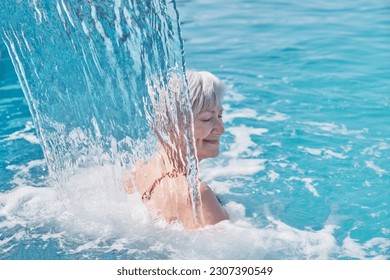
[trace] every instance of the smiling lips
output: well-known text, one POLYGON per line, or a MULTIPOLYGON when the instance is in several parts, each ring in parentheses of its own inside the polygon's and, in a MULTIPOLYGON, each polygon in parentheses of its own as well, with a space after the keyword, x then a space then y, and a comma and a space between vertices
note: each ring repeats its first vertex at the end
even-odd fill
POLYGON ((210 139, 205 139, 202 141, 212 144, 219 144, 219 139, 214 139, 216 140, 210 139))

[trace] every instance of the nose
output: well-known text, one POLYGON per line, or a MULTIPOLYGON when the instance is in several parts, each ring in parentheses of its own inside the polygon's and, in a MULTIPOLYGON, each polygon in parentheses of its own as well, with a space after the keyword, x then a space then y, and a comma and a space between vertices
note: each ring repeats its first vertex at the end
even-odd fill
POLYGON ((224 125, 222 119, 223 118, 219 118, 215 123, 213 130, 213 134, 217 135, 221 135, 225 132, 224 125))

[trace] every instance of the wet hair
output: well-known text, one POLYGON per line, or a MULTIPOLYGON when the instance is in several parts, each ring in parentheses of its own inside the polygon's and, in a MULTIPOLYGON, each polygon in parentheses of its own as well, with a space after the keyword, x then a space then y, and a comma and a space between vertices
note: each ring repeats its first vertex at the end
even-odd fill
POLYGON ((223 83, 215 76, 209 72, 205 71, 200 71, 188 70, 187 73, 188 84, 193 114, 195 115, 205 110, 211 109, 216 106, 220 106, 222 103, 222 98, 225 91, 225 87, 223 83))

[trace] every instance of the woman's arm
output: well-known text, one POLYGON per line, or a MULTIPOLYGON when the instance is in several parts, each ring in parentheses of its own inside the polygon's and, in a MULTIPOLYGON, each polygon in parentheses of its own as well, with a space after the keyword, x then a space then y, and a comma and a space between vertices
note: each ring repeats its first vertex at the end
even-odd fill
POLYGON ((215 224, 221 221, 229 219, 228 215, 219 202, 216 197, 214 193, 208 185, 200 181, 200 205, 204 221, 204 226, 211 225, 215 224))

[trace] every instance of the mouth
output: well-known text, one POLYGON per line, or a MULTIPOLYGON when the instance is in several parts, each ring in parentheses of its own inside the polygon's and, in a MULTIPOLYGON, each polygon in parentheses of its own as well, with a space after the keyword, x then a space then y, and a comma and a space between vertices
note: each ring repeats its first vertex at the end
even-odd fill
POLYGON ((212 140, 204 139, 203 141, 210 144, 219 144, 219 140, 212 140))

